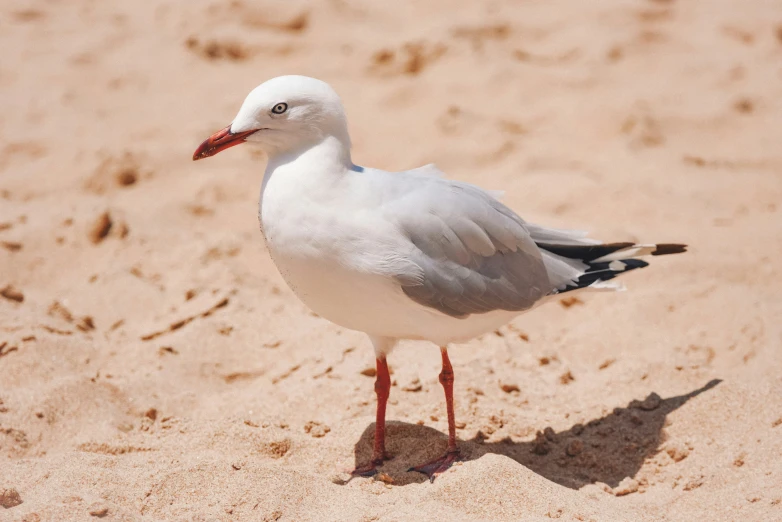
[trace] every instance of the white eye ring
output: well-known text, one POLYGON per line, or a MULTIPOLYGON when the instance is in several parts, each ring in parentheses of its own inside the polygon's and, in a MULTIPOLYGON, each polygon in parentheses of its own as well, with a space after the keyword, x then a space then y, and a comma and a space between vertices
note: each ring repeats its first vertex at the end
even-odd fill
POLYGON ((277 103, 272 109, 272 113, 277 114, 281 114, 285 112, 288 108, 288 107, 287 103, 277 103))

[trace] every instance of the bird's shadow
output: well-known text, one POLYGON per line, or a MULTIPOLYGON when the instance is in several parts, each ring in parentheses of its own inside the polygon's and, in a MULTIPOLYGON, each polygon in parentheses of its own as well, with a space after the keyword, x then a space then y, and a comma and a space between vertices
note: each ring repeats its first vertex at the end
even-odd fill
MULTIPOLYGON (((480 431, 475 438, 459 442, 464 461, 475 460, 488 453, 504 455, 551 481, 572 489, 579 489, 585 485, 600 482, 615 488, 625 477, 634 477, 646 459, 659 451, 664 439, 663 431, 667 415, 680 407, 690 399, 716 386, 722 380, 714 379, 704 386, 687 394, 663 399, 653 393, 642 401, 634 400, 624 408, 615 408, 612 413, 583 424, 576 424, 561 433, 545 427, 532 441, 515 442, 508 438, 490 443, 480 431)), ((392 479, 394 485, 401 486, 426 481, 425 475, 406 471, 409 467, 422 464, 444 453, 447 436, 433 428, 401 422, 388 422, 386 428, 387 449, 395 458, 386 462, 380 470, 392 479)), ((371 423, 364 431, 355 446, 355 467, 368 463, 371 458, 375 424, 371 423)))

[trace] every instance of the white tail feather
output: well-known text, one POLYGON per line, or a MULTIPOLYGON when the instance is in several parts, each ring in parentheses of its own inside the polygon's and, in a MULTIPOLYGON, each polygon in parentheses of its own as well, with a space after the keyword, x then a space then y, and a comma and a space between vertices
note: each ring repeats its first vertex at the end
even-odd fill
POLYGON ((632 246, 622 249, 612 253, 593 260, 592 262, 607 262, 640 257, 650 255, 657 249, 657 245, 653 244, 637 244, 632 246))

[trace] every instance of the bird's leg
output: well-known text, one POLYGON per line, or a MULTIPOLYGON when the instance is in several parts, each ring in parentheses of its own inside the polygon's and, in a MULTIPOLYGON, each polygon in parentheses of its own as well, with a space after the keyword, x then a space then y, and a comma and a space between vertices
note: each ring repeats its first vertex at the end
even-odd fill
POLYGON ((377 358, 377 372, 375 386, 375 390, 377 397, 376 426, 373 454, 373 464, 378 465, 389 458, 385 450, 385 418, 387 401, 390 393, 390 389, 391 381, 387 362, 385 357, 377 358))
POLYGON ((444 346, 441 350, 443 368, 438 378, 444 389, 446 401, 449 435, 447 451, 449 453, 458 454, 458 448, 456 444, 456 432, 453 394, 454 372, 448 356, 447 350, 444 346))
POLYGON ((407 471, 414 471, 422 473, 428 476, 431 483, 439 475, 451 467, 452 464, 460 459, 460 453, 456 443, 456 432, 453 399, 453 390, 454 374, 452 366, 448 356, 447 347, 441 347, 442 363, 442 370, 438 378, 444 389, 446 401, 449 433, 447 449, 445 455, 423 465, 411 468, 407 471))
POLYGON ((391 382, 386 357, 382 355, 377 358, 376 363, 377 372, 376 373, 375 390, 377 397, 377 406, 374 443, 373 456, 372 460, 369 464, 356 468, 352 473, 353 475, 366 476, 374 476, 377 472, 377 466, 382 465, 384 461, 390 459, 385 450, 385 418, 386 406, 390 391, 390 386, 391 382))

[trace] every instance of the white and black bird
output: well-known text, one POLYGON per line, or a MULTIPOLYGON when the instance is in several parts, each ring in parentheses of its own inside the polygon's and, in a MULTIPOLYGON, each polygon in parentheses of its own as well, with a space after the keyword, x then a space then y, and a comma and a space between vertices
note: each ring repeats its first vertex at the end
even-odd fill
POLYGON ((202 142, 192 159, 203 159, 242 142, 261 148, 268 157, 260 193, 259 218, 269 253, 292 291, 317 314, 341 326, 367 333, 374 347, 377 367, 377 414, 373 460, 353 472, 371 476, 388 457, 384 443, 385 411, 390 385, 386 358, 400 339, 429 341, 440 347, 443 367, 439 377, 445 391, 449 429, 448 449, 444 456, 411 470, 425 473, 432 480, 458 459, 453 404, 453 373, 446 347, 495 330, 523 312, 566 292, 618 288, 612 280, 618 275, 648 265, 637 257, 685 252, 684 244, 602 243, 585 237, 584 233, 547 228, 526 222, 489 192, 471 184, 446 179, 433 164, 399 173, 357 166, 351 160, 351 144, 342 102, 334 90, 321 80, 300 76, 281 76, 261 84, 247 96, 232 124, 202 142))

